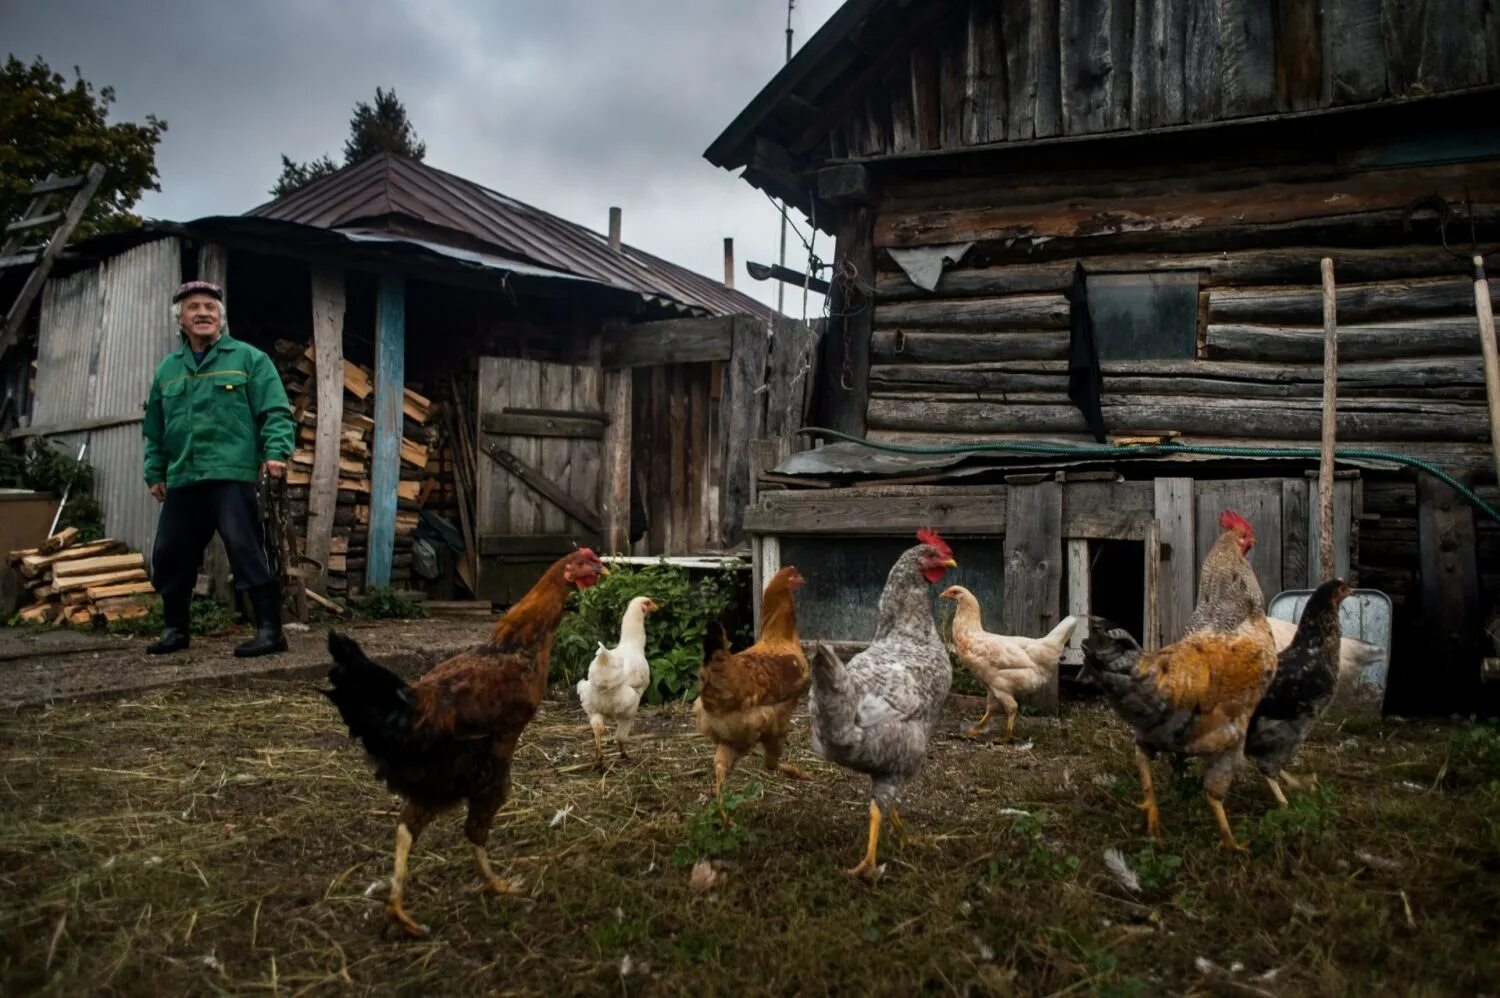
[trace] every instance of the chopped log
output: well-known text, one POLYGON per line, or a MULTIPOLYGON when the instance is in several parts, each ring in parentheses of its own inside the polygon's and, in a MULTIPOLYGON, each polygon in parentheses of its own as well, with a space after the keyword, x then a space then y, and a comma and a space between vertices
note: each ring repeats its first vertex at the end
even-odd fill
POLYGON ((57 603, 43 602, 22 608, 17 615, 23 621, 33 623, 49 622, 55 619, 61 611, 61 607, 57 603))
POLYGON ((53 567, 53 576, 55 582, 68 578, 143 567, 145 563, 143 555, 137 552, 123 554, 80 559, 56 563, 53 567))
POLYGON ((372 376, 368 370, 346 359, 343 362, 343 380, 345 389, 358 399, 363 400, 369 397, 373 392, 372 376))
POLYGON ((124 620, 140 619, 149 616, 151 612, 151 606, 138 600, 131 600, 120 604, 107 607, 93 606, 91 616, 92 620, 101 620, 107 623, 124 620))
POLYGON ((68 623, 73 626, 83 626, 91 624, 93 619, 93 615, 91 610, 88 606, 83 606, 68 613, 66 618, 68 623))
POLYGON ((79 532, 77 527, 69 527, 47 538, 36 550, 41 554, 51 554, 68 547, 74 543, 79 532))
POLYGON ((8 555, 9 562, 13 565, 19 565, 23 558, 30 556, 34 556, 42 553, 39 548, 28 548, 24 549, 11 550, 8 555))
POLYGON ((145 570, 137 567, 137 569, 125 569, 57 581, 54 585, 54 592, 85 591, 90 588, 129 582, 145 581, 147 577, 145 570))
POLYGON ((402 438, 400 448, 400 455, 402 461, 419 469, 426 469, 429 459, 429 451, 428 447, 405 438, 402 438))
POLYGON ((111 539, 106 539, 94 543, 66 548, 49 556, 40 554, 23 557, 21 564, 23 574, 33 578, 40 574, 43 570, 60 562, 110 554, 124 549, 125 545, 121 542, 111 539))
POLYGON ((409 388, 403 388, 403 414, 421 424, 425 424, 429 420, 432 404, 430 400, 409 388))
POLYGON ((147 595, 155 592, 154 586, 149 582, 130 582, 115 585, 91 587, 86 590, 87 599, 96 601, 124 596, 147 595))
POLYGON ((310 589, 307 593, 309 599, 313 602, 327 611, 337 616, 346 616, 349 611, 345 608, 310 589))

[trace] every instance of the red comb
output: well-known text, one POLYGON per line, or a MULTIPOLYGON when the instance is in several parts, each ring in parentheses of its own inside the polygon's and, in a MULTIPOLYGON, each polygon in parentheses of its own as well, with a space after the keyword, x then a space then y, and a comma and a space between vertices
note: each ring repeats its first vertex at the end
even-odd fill
POLYGON ((1235 511, 1227 509, 1221 512, 1219 519, 1219 524, 1222 530, 1231 530, 1253 536, 1254 532, 1248 521, 1235 511))
POLYGON ((579 547, 576 553, 598 561, 598 556, 589 547, 579 547))
POLYGON ((918 542, 934 547, 945 558, 952 558, 952 551, 947 542, 933 528, 927 527, 918 530, 916 535, 918 542))

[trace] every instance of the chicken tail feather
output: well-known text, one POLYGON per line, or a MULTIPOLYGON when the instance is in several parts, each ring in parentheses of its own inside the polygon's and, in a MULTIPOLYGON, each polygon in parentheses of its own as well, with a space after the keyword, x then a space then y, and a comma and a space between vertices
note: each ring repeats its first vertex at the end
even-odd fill
POLYGON ((354 639, 337 632, 329 632, 329 650, 335 663, 327 676, 333 688, 320 690, 337 708, 352 737, 365 741, 367 746, 405 732, 408 728, 411 703, 408 684, 389 670, 368 658, 354 639))

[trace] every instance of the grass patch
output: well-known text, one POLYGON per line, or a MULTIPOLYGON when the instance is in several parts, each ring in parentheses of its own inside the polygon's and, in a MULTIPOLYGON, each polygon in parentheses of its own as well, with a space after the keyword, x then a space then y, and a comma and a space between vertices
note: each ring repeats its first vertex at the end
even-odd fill
MULTIPOLYGON (((194 596, 190 608, 190 633, 195 636, 209 636, 222 633, 238 625, 238 616, 233 608, 215 599, 194 596)), ((112 633, 144 637, 154 637, 160 635, 165 626, 162 603, 159 597, 150 597, 150 612, 145 616, 132 619, 122 619, 110 622, 107 629, 112 633)))
POLYGON ((1463 742, 1471 728, 1425 723, 1378 724, 1356 738, 1325 724, 1306 748, 1298 772, 1317 771, 1326 790, 1293 794, 1294 808, 1276 812, 1262 781, 1242 770, 1225 805, 1252 853, 1223 852, 1201 794, 1162 794, 1163 844, 1143 839, 1129 733, 1098 703, 1070 704, 1061 720, 1025 718, 1024 744, 972 744, 956 737, 966 718, 946 715, 923 774, 904 793, 899 810, 918 843, 882 839, 883 877, 872 887, 839 876, 864 850, 868 781, 809 758, 805 714, 797 719, 788 757, 816 775, 811 784, 762 773, 753 755, 730 777, 724 826, 712 800, 711 752, 680 705, 642 711, 632 760, 595 773, 588 731, 573 702, 547 700, 516 754, 514 791, 489 840, 498 872, 523 879, 528 899, 479 896, 460 815, 438 819, 413 851, 407 905, 432 935, 414 943, 389 931, 383 913, 397 803, 373 778, 326 702, 307 685, 258 681, 239 688, 176 688, 114 702, 64 704, 0 715, 0 991, 9 994, 270 992, 459 994, 589 992, 919 993, 1324 993, 1493 992, 1500 981, 1500 952, 1487 942, 1500 928, 1500 858, 1491 831, 1500 821, 1500 801, 1475 777, 1489 751, 1463 742), (691 860, 711 855, 720 882, 700 894, 689 888, 691 860), (1118 849, 1140 881, 1134 890, 1116 883, 1102 857, 1118 849))

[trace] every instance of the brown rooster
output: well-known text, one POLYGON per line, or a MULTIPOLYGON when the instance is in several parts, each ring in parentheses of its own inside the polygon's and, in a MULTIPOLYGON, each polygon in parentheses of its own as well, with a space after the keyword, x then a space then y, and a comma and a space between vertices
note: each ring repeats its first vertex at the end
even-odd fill
POLYGON ((492 820, 509 795, 511 762, 518 738, 535 713, 546 686, 551 648, 571 588, 586 588, 608 572, 593 551, 583 547, 552 565, 526 596, 499 620, 486 644, 446 659, 411 685, 365 656, 355 640, 333 631, 328 646, 336 664, 328 675, 333 689, 322 691, 337 707, 350 732, 376 763, 376 775, 404 800, 397 829, 388 913, 410 936, 421 936, 423 929, 404 911, 403 896, 409 850, 432 818, 467 801, 466 834, 486 890, 504 894, 517 893, 520 888, 494 874, 485 847, 492 820))
POLYGON ((805 582, 796 568, 789 565, 775 574, 766 587, 762 604, 762 624, 760 640, 737 654, 724 647, 706 648, 707 658, 699 673, 700 692, 693 709, 695 728, 716 744, 714 767, 715 791, 722 805, 723 786, 737 761, 759 744, 763 748, 765 768, 800 779, 812 779, 802 769, 781 760, 792 714, 809 684, 810 670, 798 637, 792 593, 805 582))
POLYGON ((1091 618, 1089 633, 1083 644, 1086 672, 1101 686, 1114 709, 1135 731, 1137 760, 1149 833, 1160 838, 1159 812, 1152 783, 1150 762, 1159 751, 1205 757, 1204 788, 1225 846, 1239 849, 1221 804, 1243 752, 1251 717, 1275 674, 1277 653, 1265 612, 1261 589, 1246 556, 1254 543, 1253 529, 1240 515, 1226 509, 1219 518, 1224 531, 1205 560, 1200 573, 1199 600, 1183 639, 1156 652, 1145 654, 1130 633, 1102 618, 1091 618))

